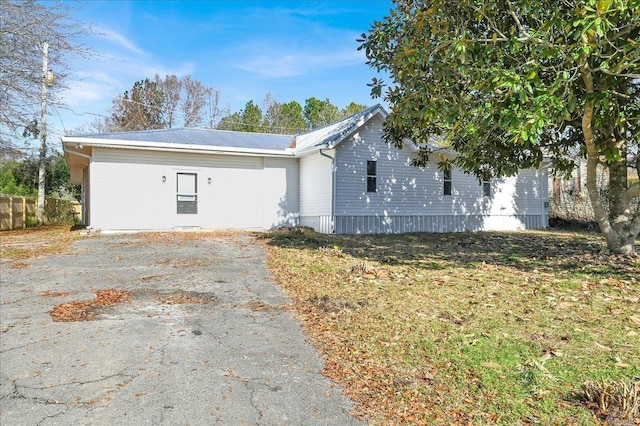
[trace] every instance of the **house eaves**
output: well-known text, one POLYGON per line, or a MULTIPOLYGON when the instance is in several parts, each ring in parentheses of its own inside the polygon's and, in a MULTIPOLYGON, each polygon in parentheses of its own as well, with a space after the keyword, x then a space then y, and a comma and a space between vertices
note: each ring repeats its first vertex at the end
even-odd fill
POLYGON ((303 157, 310 154, 315 153, 316 153, 320 150, 325 149, 330 149, 328 145, 326 144, 322 144, 320 145, 316 145, 299 150, 295 150, 295 156, 298 157, 303 157))

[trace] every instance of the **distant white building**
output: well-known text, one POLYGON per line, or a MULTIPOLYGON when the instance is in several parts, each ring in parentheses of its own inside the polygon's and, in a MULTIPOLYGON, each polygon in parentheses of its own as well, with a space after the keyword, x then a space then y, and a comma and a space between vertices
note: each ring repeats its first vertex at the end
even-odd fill
POLYGON ((283 226, 309 226, 322 233, 386 233, 534 229, 548 227, 548 182, 546 165, 536 169, 523 170, 516 176, 479 184, 475 177, 456 169, 443 173, 434 161, 421 168, 410 165, 417 153, 410 143, 401 150, 382 140, 382 127, 387 114, 379 104, 361 112, 313 131, 297 135, 276 135, 201 129, 175 129, 69 136, 62 137, 63 147, 73 183, 82 183, 83 221, 88 227, 106 230, 157 230, 181 228, 234 229, 271 229, 283 226))

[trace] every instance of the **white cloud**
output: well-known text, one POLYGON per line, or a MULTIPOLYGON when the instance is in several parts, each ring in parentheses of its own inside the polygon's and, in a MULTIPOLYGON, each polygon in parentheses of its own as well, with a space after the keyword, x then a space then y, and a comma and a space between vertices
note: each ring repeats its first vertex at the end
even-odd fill
POLYGON ((90 72, 86 70, 79 70, 75 72, 75 75, 79 80, 90 79, 96 82, 101 82, 107 85, 114 85, 118 83, 118 80, 101 71, 95 72, 90 72))
POLYGON ((159 18, 155 16, 145 12, 144 14, 143 12, 143 18, 150 21, 155 22, 159 22, 160 20, 159 18))
POLYGON ((363 62, 363 55, 357 51, 327 52, 315 52, 303 51, 305 52, 287 53, 283 53, 275 52, 270 55, 265 55, 253 56, 251 60, 235 65, 236 68, 267 78, 280 78, 311 74, 328 69, 339 68, 359 64, 363 62))
POLYGON ((236 68, 265 77, 270 78, 290 77, 304 74, 303 67, 299 60, 292 55, 287 55, 278 57, 274 56, 264 56, 253 57, 250 61, 236 65, 236 68))
POLYGON ((96 82, 84 81, 75 81, 70 83, 68 89, 61 93, 61 95, 67 105, 72 107, 101 100, 107 97, 111 90, 111 86, 109 85, 96 82))
POLYGON ((146 55, 146 53, 133 42, 128 39, 123 35, 109 28, 101 26, 96 29, 96 35, 103 39, 111 42, 130 51, 139 55, 146 55))
POLYGON ((274 13, 252 14, 252 20, 263 34, 258 39, 254 33, 248 33, 246 37, 235 41, 235 49, 228 47, 225 52, 231 67, 243 70, 263 78, 281 78, 321 74, 326 71, 366 63, 364 53, 356 49, 358 33, 351 30, 331 27, 320 20, 311 20, 307 17, 336 13, 325 6, 317 7, 306 5, 298 9, 284 9, 274 13))

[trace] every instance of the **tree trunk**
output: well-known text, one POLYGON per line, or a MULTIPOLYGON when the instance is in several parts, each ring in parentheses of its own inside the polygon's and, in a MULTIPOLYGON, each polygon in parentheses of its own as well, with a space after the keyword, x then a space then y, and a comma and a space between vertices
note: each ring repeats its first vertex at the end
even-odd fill
MULTIPOLYGON (((640 229, 640 215, 633 216, 631 210, 632 194, 627 190, 626 167, 626 151, 623 149, 621 161, 611 163, 609 169, 609 210, 608 215, 605 209, 597 185, 597 167, 599 163, 599 153, 595 143, 592 125, 594 109, 594 102, 590 100, 585 103, 582 120, 582 128, 587 154, 587 172, 586 187, 594 213, 595 218, 611 252, 629 255, 635 254, 635 241, 640 229)), ((587 58, 582 57, 580 63, 580 70, 587 94, 591 96, 594 92, 593 78, 587 58)))
POLYGON ((596 220, 602 233, 605 237, 610 252, 628 255, 635 254, 635 241, 640 230, 640 215, 633 216, 630 204, 626 196, 627 192, 626 183, 626 164, 611 164, 609 168, 609 213, 605 211, 597 184, 597 171, 598 159, 588 154, 587 159, 587 179, 586 183, 587 189, 596 220))
POLYGON ((613 228, 618 235, 619 239, 619 246, 616 251, 625 254, 630 254, 634 253, 634 245, 637 234, 633 232, 633 218, 629 203, 626 197, 627 187, 627 168, 626 161, 622 160, 610 164, 609 171, 609 218, 613 228))

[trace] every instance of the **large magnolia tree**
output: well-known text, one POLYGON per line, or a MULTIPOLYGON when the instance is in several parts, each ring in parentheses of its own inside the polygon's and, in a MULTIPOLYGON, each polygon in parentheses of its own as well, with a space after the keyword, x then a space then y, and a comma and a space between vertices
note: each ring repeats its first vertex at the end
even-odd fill
POLYGON ((520 168, 537 167, 547 158, 556 172, 563 173, 573 168, 575 155, 587 158, 587 189, 596 219, 611 252, 631 254, 640 229, 640 184, 628 182, 628 175, 636 176, 640 165, 638 149, 640 82, 640 0, 433 0, 395 0, 395 9, 359 39, 371 66, 390 75, 391 83, 386 89, 382 81, 373 79, 372 93, 388 100, 391 111, 384 129, 386 138, 399 146, 407 138, 423 146, 420 155, 423 162, 430 154, 429 143, 434 136, 443 137, 458 154, 455 164, 482 179, 494 176, 514 175, 520 168), (608 172, 608 188, 599 189, 596 184, 596 172, 599 167, 608 172))

